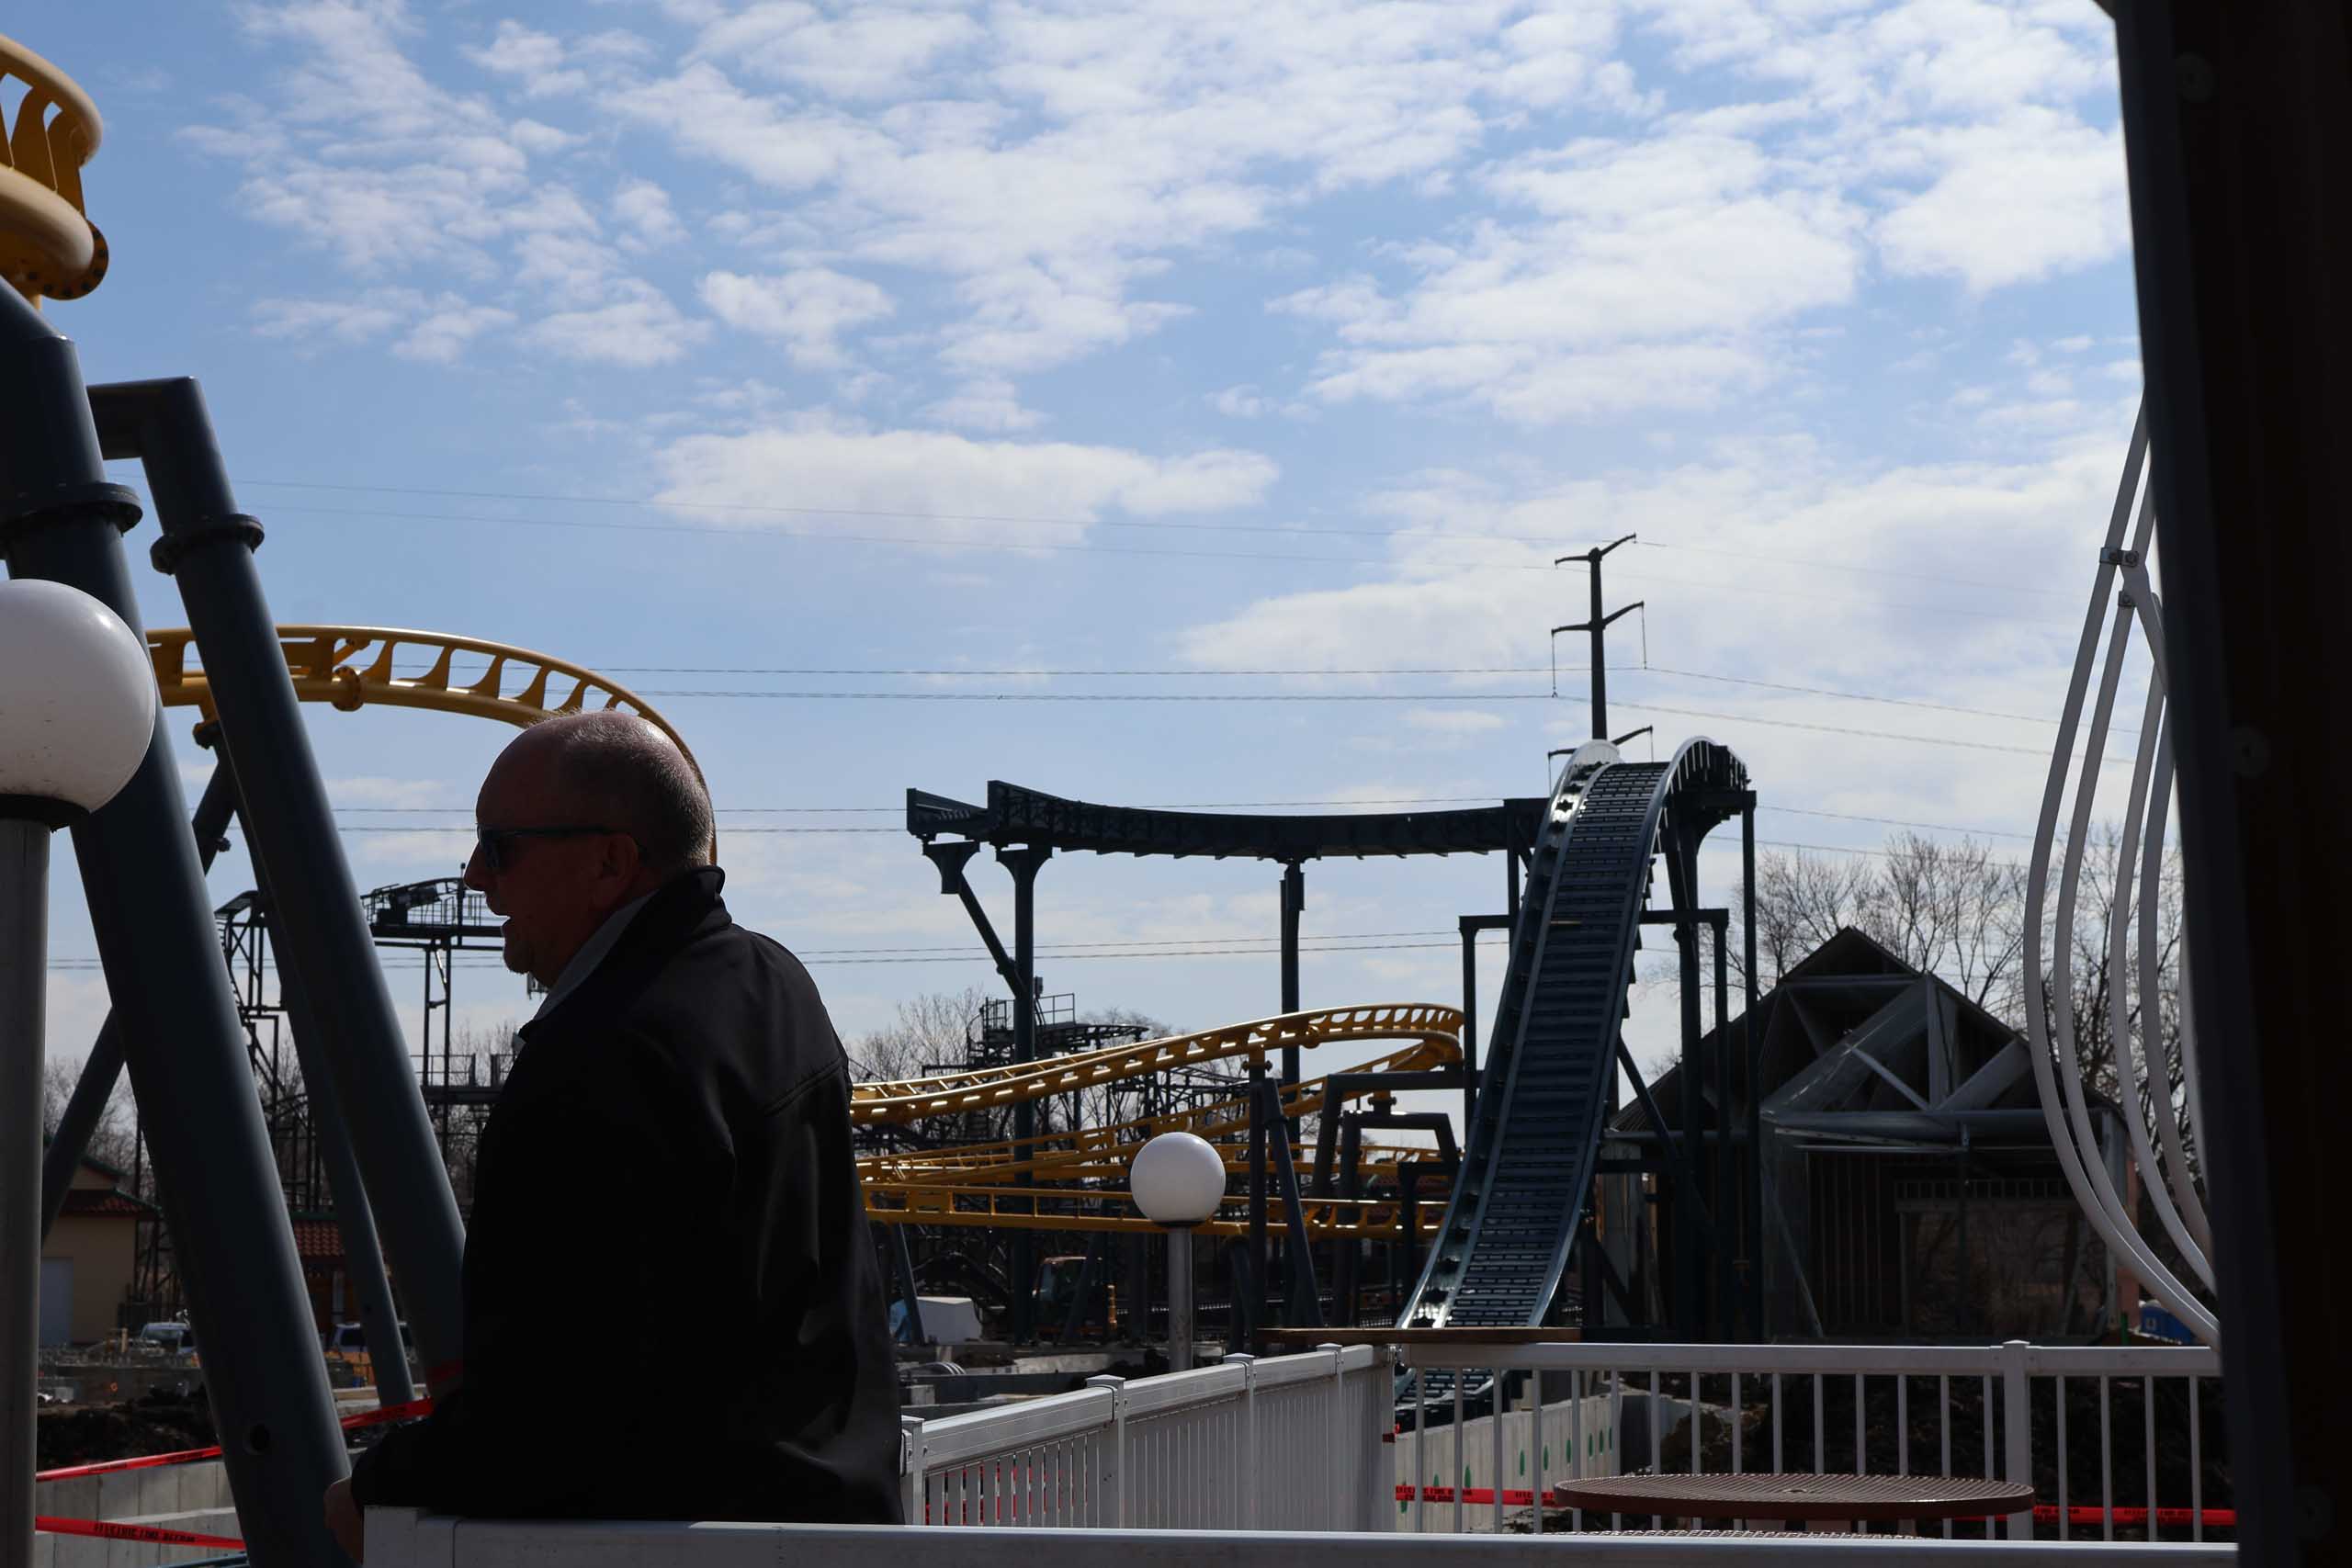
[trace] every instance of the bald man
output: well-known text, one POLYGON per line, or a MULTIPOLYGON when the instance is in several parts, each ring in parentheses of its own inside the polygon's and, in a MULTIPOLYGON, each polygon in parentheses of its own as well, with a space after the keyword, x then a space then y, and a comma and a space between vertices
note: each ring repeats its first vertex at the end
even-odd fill
POLYGON ((477 843, 464 877, 502 918, 505 963, 546 987, 481 1138, 464 1269, 463 1383, 425 1421, 389 1433, 327 1499, 339 1539, 358 1557, 356 1505, 407 1505, 445 1515, 899 1523, 896 1371, 851 1143, 846 1059, 810 978, 788 951, 731 922, 710 857, 713 810, 695 770, 658 728, 635 716, 607 711, 550 719, 522 733, 493 764, 477 799, 477 843))

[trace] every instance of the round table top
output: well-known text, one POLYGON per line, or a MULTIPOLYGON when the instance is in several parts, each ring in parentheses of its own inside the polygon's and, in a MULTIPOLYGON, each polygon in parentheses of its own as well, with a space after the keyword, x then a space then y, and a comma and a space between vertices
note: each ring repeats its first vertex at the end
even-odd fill
POLYGON ((1904 1476, 1799 1473, 1643 1474, 1566 1481, 1555 1484, 1560 1501, 1584 1509, 1698 1517, 1725 1517, 1792 1521, 1929 1519, 1976 1514, 2007 1515, 2031 1504, 2034 1494, 2030 1485, 1976 1477, 1904 1476))

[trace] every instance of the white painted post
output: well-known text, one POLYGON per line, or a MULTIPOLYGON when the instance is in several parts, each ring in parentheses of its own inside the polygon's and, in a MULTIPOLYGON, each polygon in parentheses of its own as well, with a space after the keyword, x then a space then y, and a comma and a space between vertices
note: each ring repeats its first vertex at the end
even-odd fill
POLYGON ((1125 1379, 1114 1376, 1099 1376, 1087 1379, 1085 1387, 1106 1389, 1113 1396, 1113 1429, 1109 1450, 1109 1474, 1097 1473, 1097 1495, 1110 1498, 1112 1517, 1107 1528, 1125 1529, 1129 1511, 1128 1490, 1128 1470, 1125 1430, 1127 1398, 1125 1379))
POLYGON ((1347 1454, 1350 1450, 1345 1427, 1344 1348, 1335 1343, 1316 1347, 1331 1357, 1331 1379, 1329 1384, 1329 1420, 1326 1444, 1329 1461, 1325 1529, 1341 1531, 1348 1529, 1345 1503, 1347 1454))
POLYGON ((912 1526, 927 1523, 924 1467, 923 1423, 917 1417, 902 1416, 899 1450, 900 1489, 903 1523, 912 1526))
POLYGON ((1242 1378, 1240 1465, 1238 1487, 1241 1507, 1241 1529, 1257 1529, 1261 1481, 1259 1466, 1260 1438, 1256 1394, 1255 1357, 1245 1353, 1231 1353, 1223 1358, 1224 1364, 1240 1366, 1242 1378))
MULTIPOLYGON (((2009 1340, 2000 1347, 2004 1387, 2005 1451, 2005 1480, 2030 1484, 2032 1481, 2030 1442, 2030 1398, 2026 1357, 2031 1346, 2021 1340, 2009 1340)), ((2008 1534, 2011 1539, 2032 1539, 2032 1515, 2030 1504, 2024 1510, 2008 1516, 2008 1534)))

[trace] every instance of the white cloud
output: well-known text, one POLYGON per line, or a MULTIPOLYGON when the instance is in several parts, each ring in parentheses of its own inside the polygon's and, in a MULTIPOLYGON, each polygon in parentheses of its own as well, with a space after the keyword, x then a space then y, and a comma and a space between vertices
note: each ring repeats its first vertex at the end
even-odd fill
MULTIPOLYGON (((655 500, 677 511, 741 526, 760 526, 759 510, 781 496, 820 497, 847 513, 904 514, 910 521, 888 531, 946 542, 1071 543, 1083 536, 1079 529, 1028 519, 1092 520, 1108 509, 1141 515, 1222 511, 1256 504, 1278 475, 1273 462, 1255 453, 1216 449, 1168 459, 1110 446, 981 440, 940 431, 871 431, 813 422, 805 428, 771 428, 738 435, 701 434, 673 441, 657 457, 666 481, 655 500)), ((794 517, 793 527, 875 531, 873 517, 844 516, 834 521, 794 517)))
POLYGON ((1956 276, 1977 293, 2097 264, 2124 253, 2131 237, 2120 129, 2098 130, 2050 110, 2023 107, 1993 123, 1951 128, 1921 128, 1900 134, 1898 146, 1915 151, 1938 172, 1927 189, 1897 200, 1874 227, 1874 236, 1890 266, 1899 273, 1956 276))
POLYGON ((812 368, 834 367, 844 362, 837 341, 843 332, 889 315, 894 308, 888 294, 872 283, 818 266, 775 276, 752 276, 720 271, 704 276, 697 291, 706 307, 729 326, 784 343, 795 364, 812 368))
POLYGON ((710 323, 684 317, 659 290, 640 280, 628 279, 616 288, 616 298, 602 306, 556 312, 537 321, 523 332, 526 342, 566 359, 640 368, 675 361, 709 335, 710 323))
POLYGON ((392 349, 397 355, 424 362, 445 364, 457 362, 475 337, 487 331, 511 324, 515 318, 513 312, 498 307, 470 305, 445 294, 392 349))
POLYGON ((401 324, 413 302, 409 296, 395 293, 368 299, 342 301, 329 300, 264 299, 252 307, 256 332, 266 337, 291 340, 300 346, 313 347, 327 344, 354 344, 384 335, 401 324))
POLYGON ((611 201, 613 215, 639 245, 658 247, 678 243, 686 237, 686 231, 673 212, 668 192, 650 181, 639 179, 626 182, 611 201))
POLYGON ((1532 424, 1606 410, 1707 406, 1729 392, 1758 386, 1777 373, 1766 333, 1852 296, 1860 270, 1860 213, 1842 199, 1806 189, 1752 142, 1709 132, 1683 132, 1645 141, 1586 141, 1504 162, 1486 175, 1492 191, 1541 215, 1531 224, 1482 223, 1459 244, 1423 243, 1407 254, 1414 276, 1399 296, 1362 276, 1299 291, 1276 301, 1276 309, 1332 323, 1342 346, 1325 355, 1312 390, 1328 400, 1474 397, 1507 418, 1532 424))
POLYGON ((1442 736, 1466 737, 1492 732, 1505 727, 1507 722, 1501 716, 1489 711, 1469 708, 1449 709, 1415 707, 1407 709, 1401 716, 1403 724, 1417 730, 1442 736))
POLYGON ((560 39, 511 19, 499 22, 493 40, 487 46, 465 48, 464 54, 485 70, 515 80, 526 97, 557 96, 583 91, 589 84, 584 72, 562 69, 566 51, 560 39))
POLYGON ((1249 419, 1260 417, 1270 411, 1272 405, 1253 385, 1244 384, 1226 388, 1208 396, 1207 402, 1216 411, 1229 417, 1249 419))
POLYGON ((1033 428, 1043 422, 1043 415, 1021 404, 1014 384, 1003 378, 987 378, 965 382, 947 397, 927 406, 923 412, 929 417, 942 423, 992 433, 1008 434, 1033 428))

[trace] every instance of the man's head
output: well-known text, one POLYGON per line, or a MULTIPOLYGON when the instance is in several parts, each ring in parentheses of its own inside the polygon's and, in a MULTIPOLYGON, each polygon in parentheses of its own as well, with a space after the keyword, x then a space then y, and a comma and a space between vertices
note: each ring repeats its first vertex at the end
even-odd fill
POLYGON ((509 968, 552 986, 571 959, 616 908, 707 860, 714 821, 707 792, 694 767, 661 730, 642 718, 614 710, 560 716, 529 728, 507 747, 492 766, 477 797, 477 826, 494 842, 477 846, 466 867, 465 883, 485 893, 492 910, 504 918, 504 958, 509 968))

